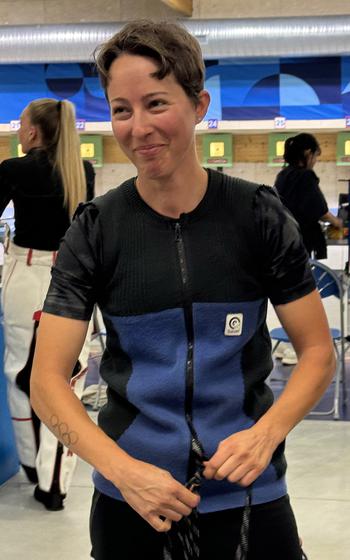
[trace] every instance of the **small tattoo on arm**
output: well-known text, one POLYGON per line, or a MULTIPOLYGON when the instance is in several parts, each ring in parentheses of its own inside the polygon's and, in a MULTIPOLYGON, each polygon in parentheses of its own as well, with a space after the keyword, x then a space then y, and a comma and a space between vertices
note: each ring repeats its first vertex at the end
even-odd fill
POLYGON ((69 447, 77 443, 79 438, 77 432, 70 430, 68 424, 65 422, 60 422, 58 416, 54 414, 50 419, 50 424, 59 440, 67 447, 69 447))

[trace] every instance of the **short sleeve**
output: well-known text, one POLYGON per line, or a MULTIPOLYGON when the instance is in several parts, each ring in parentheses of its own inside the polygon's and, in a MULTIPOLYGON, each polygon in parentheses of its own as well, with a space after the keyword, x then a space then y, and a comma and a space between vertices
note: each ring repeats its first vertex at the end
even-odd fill
POLYGON ((100 258, 100 238, 98 209, 91 203, 79 205, 74 219, 60 245, 56 262, 52 270, 52 278, 43 308, 45 312, 64 317, 86 321, 90 319, 97 296, 98 274, 100 258))
POLYGON ((315 289, 315 284, 309 264, 309 259, 301 237, 298 225, 290 213, 282 204, 274 190, 269 187, 260 187, 255 197, 255 217, 261 262, 262 276, 265 291, 273 305, 285 304, 303 297, 315 289))

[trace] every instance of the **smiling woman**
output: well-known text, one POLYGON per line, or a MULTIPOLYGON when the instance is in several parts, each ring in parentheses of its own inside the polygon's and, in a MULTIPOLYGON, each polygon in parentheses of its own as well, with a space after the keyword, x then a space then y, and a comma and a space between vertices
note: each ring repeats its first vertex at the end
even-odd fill
MULTIPOLYGON (((171 73, 160 81, 156 76, 158 66, 154 60, 138 55, 124 54, 114 61, 110 67, 107 93, 111 107, 113 132, 122 149, 138 169, 138 185, 144 199, 150 190, 150 184, 155 189, 163 191, 167 186, 164 182, 182 187, 184 196, 188 197, 188 190, 186 186, 186 179, 193 171, 201 177, 202 195, 206 181, 206 174, 199 166, 196 159, 194 127, 205 115, 210 100, 207 91, 201 91, 196 102, 190 99, 171 73)), ((196 197, 186 211, 192 210, 198 202, 196 197)), ((178 188, 175 196, 179 195, 178 188)))
POLYGON ((302 553, 285 483, 284 441, 287 434, 318 400, 333 375, 334 359, 328 327, 296 224, 271 189, 201 168, 195 149, 195 124, 204 118, 210 99, 204 88, 204 67, 199 45, 178 23, 139 21, 129 23, 101 48, 96 61, 111 109, 114 136, 136 167, 138 176, 81 207, 60 248, 44 310, 32 379, 32 402, 38 414, 69 448, 93 465, 95 489, 91 513, 92 556, 97 560, 151 558, 155 560, 231 560, 236 549, 236 560, 301 560, 302 553), (78 354, 94 304, 99 304, 106 326, 107 341, 100 372, 108 385, 108 404, 100 411, 98 428, 89 418, 68 387, 69 371, 78 354), (272 368, 271 349, 266 326, 266 310, 269 297, 299 354, 299 362, 282 396, 275 404, 266 380, 272 368))

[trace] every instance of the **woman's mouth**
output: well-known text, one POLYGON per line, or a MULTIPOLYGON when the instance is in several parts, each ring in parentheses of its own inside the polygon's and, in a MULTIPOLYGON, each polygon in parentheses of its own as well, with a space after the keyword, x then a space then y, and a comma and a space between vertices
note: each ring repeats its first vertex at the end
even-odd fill
POLYGON ((150 145, 145 145, 135 148, 136 153, 142 156, 151 157, 153 157, 159 154, 164 145, 162 144, 148 144, 150 145))

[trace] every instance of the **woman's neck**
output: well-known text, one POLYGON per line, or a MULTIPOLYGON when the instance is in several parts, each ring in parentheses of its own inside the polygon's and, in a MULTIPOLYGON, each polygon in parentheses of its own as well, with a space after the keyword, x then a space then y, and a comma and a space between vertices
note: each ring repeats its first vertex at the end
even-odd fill
POLYGON ((136 187, 142 199, 155 211, 165 216, 173 218, 177 218, 183 213, 188 213, 196 208, 203 198, 207 189, 208 179, 206 171, 198 164, 195 170, 190 174, 186 174, 186 178, 179 173, 175 176, 158 180, 148 180, 138 176, 136 180, 136 187))

